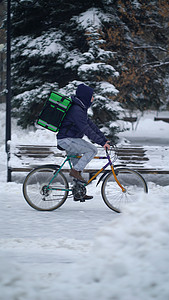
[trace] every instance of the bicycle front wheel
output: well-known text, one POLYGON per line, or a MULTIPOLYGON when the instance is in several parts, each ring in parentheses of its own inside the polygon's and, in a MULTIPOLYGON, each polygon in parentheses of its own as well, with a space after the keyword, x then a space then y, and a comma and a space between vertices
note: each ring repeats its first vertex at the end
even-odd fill
POLYGON ((101 190, 102 196, 103 199, 105 203, 109 208, 118 213, 122 212, 124 206, 129 204, 137 200, 139 196, 143 193, 148 193, 148 188, 145 180, 141 174, 131 169, 125 168, 116 168, 115 171, 117 177, 120 183, 125 189, 124 193, 120 187, 116 182, 112 172, 108 173, 103 182, 101 190))
POLYGON ((28 204, 33 208, 42 211, 50 211, 59 208, 65 201, 68 195, 68 190, 69 188, 68 183, 66 178, 60 170, 56 177, 54 176, 57 170, 54 166, 46 167, 48 166, 42 166, 37 168, 36 168, 29 173, 25 179, 23 186, 23 194, 28 204))

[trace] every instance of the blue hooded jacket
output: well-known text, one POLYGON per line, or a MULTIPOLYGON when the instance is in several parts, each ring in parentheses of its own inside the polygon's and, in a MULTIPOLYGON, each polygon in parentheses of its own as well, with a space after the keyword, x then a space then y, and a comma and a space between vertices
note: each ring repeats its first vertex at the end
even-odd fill
POLYGON ((73 103, 68 113, 63 121, 62 125, 57 136, 57 139, 70 138, 81 138, 85 135, 92 141, 102 146, 106 143, 107 140, 103 133, 98 128, 87 115, 87 110, 90 106, 91 104, 91 100, 94 90, 90 87, 83 84, 81 84, 77 87, 76 94, 76 95, 71 97, 73 101, 73 103))

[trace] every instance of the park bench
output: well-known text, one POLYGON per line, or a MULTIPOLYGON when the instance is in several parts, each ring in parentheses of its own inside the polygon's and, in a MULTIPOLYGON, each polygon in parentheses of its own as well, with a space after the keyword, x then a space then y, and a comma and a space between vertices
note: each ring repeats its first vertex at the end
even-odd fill
POLYGON ((154 121, 161 121, 169 123, 169 117, 154 117, 154 121))
MULTIPOLYGON (((125 145, 121 145, 116 150, 117 158, 114 165, 124 165, 130 168, 132 168, 142 173, 155 174, 169 174, 169 147, 157 146, 149 146, 125 145)), ((35 167, 46 164, 56 164, 60 165, 63 160, 65 156, 65 151, 59 151, 55 145, 18 145, 11 142, 8 145, 8 173, 7 180, 12 182, 12 174, 18 172, 23 172, 27 173, 35 167)), ((89 173, 89 177, 103 166, 106 163, 101 159, 97 159, 91 161, 86 168, 84 172, 89 173)), ((105 152, 102 147, 98 147, 98 155, 104 156, 105 152)), ((64 165, 64 172, 70 171, 68 165, 64 165)))

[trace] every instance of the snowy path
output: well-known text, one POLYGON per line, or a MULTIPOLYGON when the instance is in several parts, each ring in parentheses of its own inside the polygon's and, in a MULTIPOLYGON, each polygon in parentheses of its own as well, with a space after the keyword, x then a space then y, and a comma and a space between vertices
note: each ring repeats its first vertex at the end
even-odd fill
MULTIPOLYGON (((1 211, 3 211, 0 221, 1 240, 0 238, 2 248, 13 253, 15 248, 16 254, 16 261, 21 262, 30 263, 30 259, 27 261, 25 252, 31 252, 39 247, 43 249, 52 248, 59 249, 63 248, 68 250, 66 254, 62 252, 58 255, 55 251, 54 259, 50 259, 50 264, 54 261, 57 263, 66 262, 72 262, 72 252, 69 258, 69 254, 73 248, 73 250, 77 249, 74 261, 78 253, 79 254, 84 254, 88 252, 98 229, 108 222, 112 221, 116 214, 106 207, 101 198, 99 187, 93 201, 82 203, 74 202, 70 197, 61 208, 52 212, 40 212, 33 209, 25 202, 22 193, 22 185, 13 183, 4 184, 3 191, 0 196, 1 200, 1 211), (21 256, 20 251, 23 247, 24 250, 21 256), (6 222, 6 220, 10 220, 10 222, 6 222)), ((49 256, 45 253, 42 260, 42 253, 39 262, 49 260, 49 256)), ((38 261, 38 257, 31 258, 32 262, 38 261)), ((91 185, 89 192, 92 188, 91 185)))

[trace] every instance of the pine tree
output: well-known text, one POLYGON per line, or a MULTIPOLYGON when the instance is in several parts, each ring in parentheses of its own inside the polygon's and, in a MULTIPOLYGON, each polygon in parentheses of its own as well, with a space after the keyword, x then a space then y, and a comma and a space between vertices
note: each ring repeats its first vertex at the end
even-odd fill
MULTIPOLYGON (((111 97, 117 95, 118 91, 115 87, 111 82, 111 78, 119 75, 118 73, 112 65, 113 63, 114 54, 110 51, 106 51, 101 47, 105 42, 102 37, 101 32, 101 24, 102 18, 105 18, 105 15, 100 12, 100 10, 92 8, 87 11, 79 15, 78 20, 80 24, 77 28, 77 30, 84 29, 84 36, 88 46, 88 51, 81 53, 81 60, 79 65, 77 68, 78 81, 74 81, 68 84, 62 91, 63 93, 69 92, 73 92, 77 86, 80 82, 84 82, 94 88, 95 94, 95 101, 92 107, 92 114, 93 118, 96 122, 110 138, 113 138, 118 130, 118 126, 114 122, 118 117, 118 111, 123 109, 118 105, 119 104, 112 101, 111 97)), ((73 63, 69 62, 71 67, 73 66, 73 63)), ((74 18, 75 22, 77 18, 74 18)))
POLYGON ((109 77, 118 76, 118 72, 113 68, 113 53, 112 53, 101 48, 103 41, 100 33, 105 16, 101 8, 103 5, 102 1, 71 1, 52 1, 38 0, 33 7, 25 9, 14 0, 12 5, 13 13, 13 97, 14 116, 19 117, 18 123, 23 127, 35 124, 37 116, 53 88, 68 95, 74 93, 76 88, 79 83, 83 82, 91 86, 95 89, 95 102, 92 115, 98 124, 109 136, 113 137, 117 127, 111 124, 117 117, 117 102, 114 109, 110 96, 115 95, 119 92, 111 83, 109 77), (98 5, 97 9, 91 6, 98 5))
POLYGON ((13 42, 12 47, 13 112, 19 119, 19 124, 23 127, 35 124, 38 114, 52 89, 60 91, 68 95, 74 93, 78 84, 83 82, 93 87, 95 91, 95 101, 90 112, 93 118, 104 131, 112 138, 118 129, 116 119, 122 118, 123 109, 141 109, 167 107, 169 101, 167 97, 168 68, 168 13, 169 9, 167 1, 155 0, 148 1, 140 0, 131 1, 113 0, 89 0, 85 1, 79 0, 70 1, 66 0, 37 0, 33 6, 25 9, 19 2, 25 3, 31 0, 12 0, 12 34, 13 42))

